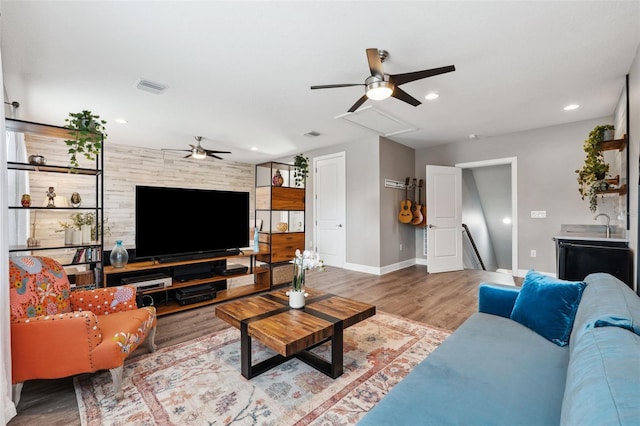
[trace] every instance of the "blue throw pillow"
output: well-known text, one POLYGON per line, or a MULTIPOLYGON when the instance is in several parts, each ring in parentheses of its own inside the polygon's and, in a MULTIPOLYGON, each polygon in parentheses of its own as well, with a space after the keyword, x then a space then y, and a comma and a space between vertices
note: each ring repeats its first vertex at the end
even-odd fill
POLYGON ((559 346, 564 346, 568 344, 575 316, 583 291, 586 286, 585 282, 573 282, 556 279, 530 270, 525 278, 511 314, 511 319, 529 328, 559 346))

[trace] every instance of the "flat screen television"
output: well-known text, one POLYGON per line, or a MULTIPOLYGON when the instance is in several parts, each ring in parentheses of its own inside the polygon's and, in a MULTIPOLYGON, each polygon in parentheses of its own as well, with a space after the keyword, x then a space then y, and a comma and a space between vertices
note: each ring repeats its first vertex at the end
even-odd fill
POLYGON ((135 227, 136 258, 152 258, 163 261, 209 257, 238 253, 239 249, 249 245, 249 193, 229 191, 181 188, 144 186, 136 186, 135 227))

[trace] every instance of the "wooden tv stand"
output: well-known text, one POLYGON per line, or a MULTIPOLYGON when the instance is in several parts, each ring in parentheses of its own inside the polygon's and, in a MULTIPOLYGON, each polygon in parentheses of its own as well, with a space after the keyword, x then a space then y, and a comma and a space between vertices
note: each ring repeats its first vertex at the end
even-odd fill
POLYGON ((121 269, 110 266, 103 267, 103 285, 107 287, 122 285, 122 279, 138 279, 142 281, 148 276, 162 274, 171 278, 172 285, 168 287, 138 290, 139 294, 153 297, 158 316, 191 309, 241 297, 265 291, 270 289, 269 268, 262 266, 256 266, 256 261, 253 253, 162 263, 147 261, 130 263, 121 269), (181 305, 174 299, 175 290, 204 284, 213 284, 216 288, 215 298, 185 305, 181 305), (191 267, 210 268, 213 272, 208 276, 178 281, 176 275, 191 267), (227 261, 235 261, 248 260, 248 269, 246 273, 222 275, 220 269, 226 267, 227 261), (254 275, 253 283, 227 289, 226 279, 254 275))

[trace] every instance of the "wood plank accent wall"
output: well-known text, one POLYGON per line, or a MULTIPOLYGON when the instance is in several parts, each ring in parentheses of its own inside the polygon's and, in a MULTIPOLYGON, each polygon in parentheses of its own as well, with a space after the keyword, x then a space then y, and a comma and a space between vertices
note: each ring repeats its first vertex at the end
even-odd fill
MULTIPOLYGON (((122 240, 126 248, 135 248, 135 186, 139 185, 246 191, 250 193, 250 218, 254 217, 255 185, 254 174, 256 169, 252 164, 212 159, 196 160, 183 158, 186 153, 173 152, 112 144, 108 140, 105 144, 104 177, 104 211, 110 230, 110 235, 105 237, 104 250, 110 250, 117 240, 122 240)), ((72 192, 77 191, 82 195, 82 206, 94 206, 95 193, 93 191, 94 177, 83 177, 46 173, 31 173, 30 182, 30 192, 34 203, 42 203, 46 198, 45 194, 49 186, 54 186, 57 194, 70 198, 72 192)), ((60 140, 26 135, 27 155, 39 153, 47 158, 47 163, 51 165, 68 165, 68 157, 65 144, 60 140)), ((55 233, 60 221, 70 221, 69 217, 73 212, 65 211, 56 213, 40 212, 37 216, 37 226, 36 237, 43 241, 64 239, 63 233, 55 233)), ((188 227, 199 221, 208 221, 205 206, 193 206, 193 224, 180 224, 188 227)), ((81 158, 79 167, 92 167, 93 163, 81 158)), ((158 200, 158 214, 162 216, 162 200, 158 200)), ((19 200, 15 200, 15 205, 19 205, 19 200)))

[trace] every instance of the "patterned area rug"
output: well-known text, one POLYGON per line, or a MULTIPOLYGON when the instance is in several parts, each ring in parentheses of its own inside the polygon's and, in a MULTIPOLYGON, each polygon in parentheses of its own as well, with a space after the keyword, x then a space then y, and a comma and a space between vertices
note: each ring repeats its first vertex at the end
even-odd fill
MULTIPOLYGON (((118 403, 114 402, 110 372, 78 376, 74 381, 82 425, 328 425, 353 425, 415 366, 424 359, 448 336, 449 332, 378 311, 376 315, 345 330, 344 335, 344 374, 334 380, 294 358, 248 381, 240 373, 240 331, 231 328, 129 360, 125 364, 123 383, 124 399, 118 403)), ((253 341, 252 350, 254 363, 274 354, 269 349, 253 341)), ((330 355, 330 346, 326 344, 313 349, 327 360, 330 355)))

